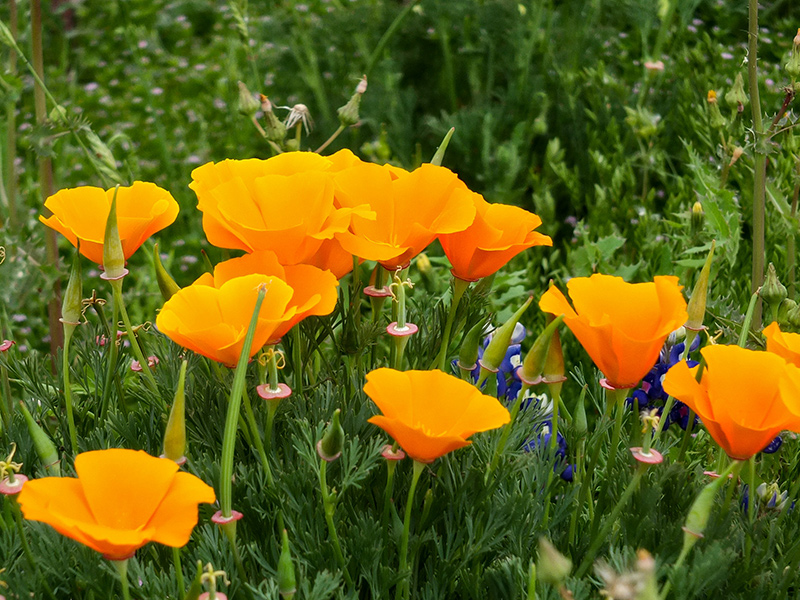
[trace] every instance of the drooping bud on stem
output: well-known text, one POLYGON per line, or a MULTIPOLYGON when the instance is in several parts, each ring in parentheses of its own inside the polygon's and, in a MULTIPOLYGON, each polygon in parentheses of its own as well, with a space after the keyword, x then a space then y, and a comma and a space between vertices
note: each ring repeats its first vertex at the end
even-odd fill
POLYGON ((354 93, 346 104, 338 109, 339 121, 343 127, 348 127, 359 123, 359 108, 362 95, 367 91, 367 78, 364 74, 354 93))
POLYGON ((238 110, 241 115, 248 117, 253 117, 261 107, 261 103, 257 100, 253 94, 241 80, 238 83, 239 94, 238 101, 238 110))
POLYGON ((788 293, 786 288, 779 280, 773 263, 769 263, 763 284, 759 291, 759 295, 768 305, 773 312, 773 316, 777 315, 777 312, 780 305, 787 296, 788 293))
POLYGON ((331 462, 339 458, 341 455, 344 442, 344 431, 340 423, 340 408, 334 411, 333 417, 323 437, 317 444, 317 451, 320 457, 327 462, 331 462))

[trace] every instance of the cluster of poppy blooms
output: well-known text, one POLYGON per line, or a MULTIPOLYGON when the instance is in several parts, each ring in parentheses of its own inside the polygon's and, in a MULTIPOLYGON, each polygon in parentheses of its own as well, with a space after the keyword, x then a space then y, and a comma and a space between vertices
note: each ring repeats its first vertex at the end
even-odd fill
MULTIPOLYGON (((661 382, 664 390, 696 413, 713 438, 732 459, 745 460, 761 451, 783 430, 800 431, 800 334, 783 333, 774 322, 762 332, 767 339, 767 352, 744 349, 738 346, 709 345, 701 350, 704 364, 698 381, 698 365, 692 367, 685 361, 678 361, 666 371, 661 382)), ((589 278, 574 278, 567 283, 574 308, 559 290, 553 287, 542 296, 539 306, 546 312, 565 315, 564 321, 605 376, 607 386, 612 389, 633 388, 653 367, 668 335, 687 321, 689 315, 676 277, 657 277, 651 283, 629 284, 620 278, 597 274, 589 278)))
MULTIPOLYGON (((347 274, 359 260, 374 260, 389 272, 400 269, 438 237, 451 262, 455 278, 470 282, 493 274, 514 256, 530 246, 551 244, 550 238, 534 231, 541 223, 540 217, 516 207, 490 204, 469 189, 447 168, 426 164, 410 172, 390 165, 366 164, 345 149, 327 158, 308 152, 286 153, 267 160, 225 161, 196 168, 190 188, 196 192, 207 238, 215 246, 243 251, 247 254, 221 263, 187 287, 174 291, 155 320, 160 331, 182 346, 231 367, 239 360, 259 288, 266 288, 250 356, 266 345, 275 343, 305 316, 330 314, 336 304, 338 279, 347 274)), ((197 513, 183 505, 214 501, 213 490, 168 462, 123 449, 85 453, 76 458, 77 479, 45 479, 28 483, 19 499, 27 518, 48 522, 61 532, 116 560, 124 560, 150 539, 178 547, 186 543, 197 513), (120 472, 120 462, 127 464, 125 487, 101 485, 108 473, 120 472), (55 498, 71 497, 64 510, 55 508, 55 498), (140 499, 136 507, 126 505, 120 497, 140 499), (170 519, 177 523, 171 530, 163 527, 170 519), (129 488, 140 484, 148 493, 129 488)), ((465 382, 439 371, 398 371, 379 368, 368 375, 365 391, 384 413, 369 420, 387 431, 417 462, 430 462, 452 450, 467 445, 472 433, 497 428, 511 420, 507 409, 465 382)), ((61 233, 89 259, 102 265, 107 220, 114 202, 121 246, 126 261, 151 234, 173 223, 179 207, 170 193, 150 183, 136 182, 131 186, 107 190, 91 187, 61 190, 45 202, 52 215, 40 220, 61 233)))

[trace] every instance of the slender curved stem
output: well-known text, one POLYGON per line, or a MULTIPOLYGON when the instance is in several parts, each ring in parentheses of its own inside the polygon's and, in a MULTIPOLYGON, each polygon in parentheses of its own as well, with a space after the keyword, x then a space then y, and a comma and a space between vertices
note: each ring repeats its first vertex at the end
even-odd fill
POLYGON ((410 530, 410 523, 414 497, 418 481, 426 465, 416 460, 413 463, 413 470, 412 481, 407 500, 405 510, 404 525, 400 548, 400 558, 399 573, 402 578, 397 588, 396 595, 396 600, 404 599, 407 600, 410 596, 410 580, 411 574, 408 570, 408 549, 410 530))
POLYGON ((78 450, 78 445, 73 410, 73 401, 70 380, 70 370, 69 351, 70 343, 74 329, 74 325, 66 325, 64 328, 64 345, 62 353, 62 372, 64 388, 65 402, 67 417, 70 443, 73 454, 77 456, 78 450))
POLYGON ((328 527, 329 535, 333 546, 335 557, 341 568, 348 586, 353 587, 353 581, 349 573, 345 559, 343 554, 333 518, 336 502, 335 498, 330 495, 327 484, 326 474, 328 461, 320 458, 320 465, 319 478, 326 522, 328 527))
POLYGON ((122 279, 111 280, 111 284, 113 291, 113 299, 115 304, 118 308, 124 324, 131 348, 145 375, 145 379, 150 389, 161 402, 162 408, 166 409, 166 405, 159 393, 157 384, 147 360, 144 355, 134 332, 126 310, 122 292, 122 279))

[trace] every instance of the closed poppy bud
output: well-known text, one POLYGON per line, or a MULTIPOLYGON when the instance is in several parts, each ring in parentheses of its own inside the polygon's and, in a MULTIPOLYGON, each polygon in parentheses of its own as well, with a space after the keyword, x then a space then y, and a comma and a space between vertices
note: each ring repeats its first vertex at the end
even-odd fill
POLYGON ((536 565, 536 569, 539 579, 543 582, 557 587, 561 586, 569 575, 572 569, 572 561, 558 551, 548 539, 540 536, 539 541, 538 556, 536 565))
POLYGON ((797 330, 800 330, 800 305, 796 304, 794 307, 790 307, 787 313, 787 320, 790 326, 797 330))
MULTIPOLYGON (((534 385, 539 383, 544 372, 549 354, 550 345, 558 326, 563 320, 563 316, 559 316, 553 320, 549 324, 542 332, 535 341, 531 349, 526 355, 520 368, 518 374, 521 380, 528 385, 534 385)), ((561 363, 563 368, 563 356, 561 363)))
POLYGON ((292 600, 296 592, 296 577, 289 545, 287 532, 285 528, 282 532, 282 548, 278 565, 278 582, 279 592, 282 597, 287 600, 292 600))
POLYGON ((475 368, 478 358, 480 341, 486 325, 486 321, 481 321, 471 328, 465 337, 460 350, 458 361, 459 370, 465 371, 467 375, 475 368))
POLYGON ((759 294, 764 301, 769 305, 772 310, 776 310, 780 304, 787 296, 787 289, 779 280, 773 263, 769 263, 764 282, 760 290, 759 294))
POLYGON ((188 362, 184 360, 181 365, 178 384, 173 403, 167 424, 164 439, 164 456, 169 459, 179 464, 185 463, 186 441, 185 412, 185 379, 188 362))
POLYGON ((74 258, 67 287, 62 300, 62 314, 61 321, 65 327, 74 329, 80 322, 82 314, 82 284, 81 277, 80 254, 76 252, 74 258))
POLYGON ((526 301, 503 325, 496 330, 480 361, 482 374, 484 370, 496 371, 500 366, 505 357, 513 335, 515 326, 525 311, 530 305, 533 299, 532 295, 526 301))
POLYGON ((712 241, 711 247, 703 267, 694 288, 687 306, 688 319, 685 325, 686 328, 695 331, 703 329, 703 322, 705 315, 711 266, 715 247, 715 241, 712 241))
POLYGON ((158 245, 156 242, 153 253, 156 278, 159 289, 164 300, 167 301, 176 293, 181 289, 164 267, 161 261, 158 245))
POLYGON ((33 442, 37 455, 48 472, 56 476, 60 476, 60 461, 57 449, 54 443, 40 425, 36 423, 31 414, 23 402, 20 402, 20 407, 27 425, 29 433, 33 442))
POLYGON ((588 426, 585 405, 586 386, 581 391, 574 413, 574 421, 573 421, 576 432, 579 437, 585 437, 588 431, 588 426))
POLYGON ((125 258, 120 238, 117 220, 117 198, 119 187, 118 185, 113 196, 110 211, 106 223, 103 247, 103 266, 104 272, 103 277, 110 280, 115 280, 120 279, 127 274, 127 269, 125 269, 125 258))
POLYGON ((731 89, 726 93, 725 98, 726 103, 732 108, 737 110, 739 113, 743 112, 745 106, 748 102, 748 97, 745 91, 742 74, 738 73, 731 89))
POLYGON ((239 81, 238 84, 239 93, 238 104, 238 110, 241 115, 248 117, 253 117, 256 113, 261 108, 261 104, 254 96, 243 82, 239 81))
POLYGON ((317 452, 322 459, 328 462, 332 462, 341 456, 345 435, 340 423, 340 409, 335 409, 332 420, 327 429, 323 437, 317 444, 317 452))

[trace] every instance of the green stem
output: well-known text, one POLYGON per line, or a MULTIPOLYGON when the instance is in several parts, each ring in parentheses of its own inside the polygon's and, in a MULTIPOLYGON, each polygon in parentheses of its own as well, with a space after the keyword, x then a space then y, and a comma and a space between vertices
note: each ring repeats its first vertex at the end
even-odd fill
POLYGON ((632 495, 637 490, 642 477, 648 466, 642 463, 638 463, 637 470, 609 516, 608 516, 599 532, 593 539, 588 551, 576 572, 576 578, 582 578, 592 563, 600 547, 607 539, 613 525, 616 521, 621 511, 625 506, 632 495))
POLYGON ((274 488, 274 480, 258 427, 257 422, 250 402, 249 395, 243 386, 241 396, 245 411, 246 416, 251 433, 253 442, 261 461, 263 469, 266 475, 269 486, 274 488))
MULTIPOLYGON (((764 277, 765 249, 765 209, 766 187, 766 170, 767 166, 758 78, 757 54, 758 50, 758 0, 749 0, 748 55, 748 72, 750 99, 755 140, 754 180, 752 238, 753 250, 751 284, 751 293, 755 293, 758 288, 762 285, 764 277)), ((761 304, 757 303, 753 318, 755 328, 760 330, 761 322, 761 304)))
POLYGON ((544 514, 542 520, 542 527, 546 530, 548 524, 551 504, 552 483, 554 475, 554 471, 556 458, 560 397, 560 393, 556 391, 556 395, 552 397, 553 407, 553 412, 551 422, 551 426, 550 437, 547 454, 547 460, 553 462, 553 468, 548 469, 548 479, 545 493, 544 506, 544 514))
POLYGON ((435 362, 439 370, 445 371, 452 328, 459 304, 465 292, 468 288, 471 282, 463 280, 454 276, 453 283, 453 295, 443 335, 439 352, 435 362))
POLYGON ((384 496, 384 501, 382 517, 381 521, 384 532, 388 535, 389 529, 389 518, 391 506, 391 501, 393 489, 393 480, 397 461, 393 460, 387 460, 387 481, 384 496))
MULTIPOLYGON (((117 375, 116 371, 118 355, 117 336, 118 316, 118 312, 116 303, 112 303, 112 315, 111 326, 109 327, 101 304, 96 302, 93 306, 103 326, 106 333, 106 342, 109 346, 109 355, 107 363, 106 377, 98 418, 98 422, 103 422, 107 411, 112 388, 117 384, 117 375)), ((124 407, 124 396, 120 394, 119 401, 121 406, 124 407)))
POLYGON ((411 574, 408 570, 408 551, 411 516, 414 496, 419 478, 426 465, 414 459, 412 481, 405 509, 404 524, 400 547, 400 557, 399 574, 401 579, 396 591, 396 600, 407 600, 410 596, 410 578, 411 574))
POLYGON ((679 450, 677 462, 681 464, 692 435, 695 419, 695 412, 691 409, 689 409, 687 424, 679 450))
POLYGON ((176 574, 176 578, 178 590, 178 598, 183 598, 186 592, 184 577, 182 569, 180 556, 181 548, 173 547, 172 550, 173 562, 176 574))
POLYGON ((114 565, 116 568, 120 578, 122 591, 123 600, 130 600, 129 584, 127 575, 128 559, 122 560, 113 560, 114 565))
POLYGON ((258 316, 266 293, 266 286, 262 286, 259 290, 250 324, 245 339, 235 373, 228 405, 224 431, 220 469, 220 505, 222 516, 230 519, 232 512, 232 481, 235 443, 239 417, 241 399, 244 391, 247 366, 258 320, 258 316))
POLYGON ((413 9, 421 0, 411 0, 406 6, 397 16, 380 39, 374 50, 370 56, 364 73, 369 76, 373 68, 380 58, 387 44, 399 28, 402 23, 411 13, 413 9))
POLYGON ((158 387, 151 369, 148 365, 148 362, 143 353, 133 329, 125 307, 122 291, 122 279, 110 280, 112 288, 114 304, 118 309, 123 321, 130 344, 131 348, 145 375, 145 379, 150 389, 160 401, 164 410, 166 410, 166 404, 159 394, 158 387))
POLYGON ((330 538, 333 545, 334 552, 336 559, 340 566, 344 575, 345 580, 351 589, 354 584, 347 567, 333 519, 333 515, 335 510, 336 499, 329 494, 326 476, 328 460, 320 459, 320 465, 319 478, 325 516, 330 538))
POLYGON ((326 149, 347 127, 344 125, 340 125, 334 133, 320 146, 315 150, 315 153, 320 153, 326 149))
POLYGON ((748 492, 749 497, 748 506, 748 515, 751 526, 754 524, 756 513, 756 506, 757 498, 755 481, 756 483, 755 455, 752 455, 747 462, 748 492))
POLYGON ((522 400, 530 386, 524 383, 516 397, 510 413, 510 421, 504 427, 496 448, 491 462, 486 472, 484 480, 486 484, 499 463, 499 459, 503 453, 515 421, 520 409, 522 400))
MULTIPOLYGON (((6 104, 5 110, 6 116, 6 151, 4 155, 5 181, 7 187, 8 223, 11 231, 15 231, 17 226, 17 209, 18 179, 15 161, 17 152, 16 123, 16 117, 17 105, 16 101, 10 100, 6 104)), ((9 0, 9 28, 12 38, 16 40, 18 28, 18 13, 16 0, 9 0)), ((12 51, 9 55, 7 73, 13 77, 17 72, 17 54, 12 51)))
POLYGON ((621 431, 624 420, 624 416, 625 410, 624 401, 627 396, 627 389, 606 390, 607 399, 612 403, 607 408, 615 410, 615 422, 611 442, 609 459, 606 471, 607 475, 611 476, 617 460, 618 452, 618 448, 621 436, 621 431))
POLYGON ((292 358, 294 370, 293 374, 294 378, 294 392, 301 396, 304 393, 303 382, 303 368, 301 340, 301 333, 298 325, 295 325, 292 329, 292 358))
POLYGON ((64 345, 62 353, 62 371, 67 418, 70 442, 73 455, 77 455, 78 449, 77 437, 74 419, 73 408, 73 400, 70 381, 70 372, 69 349, 71 340, 74 330, 74 325, 64 325, 64 345))
POLYGON ((751 328, 752 321, 753 323, 756 306, 759 298, 758 294, 758 290, 753 292, 742 326, 738 342, 739 347, 745 348, 751 328))

